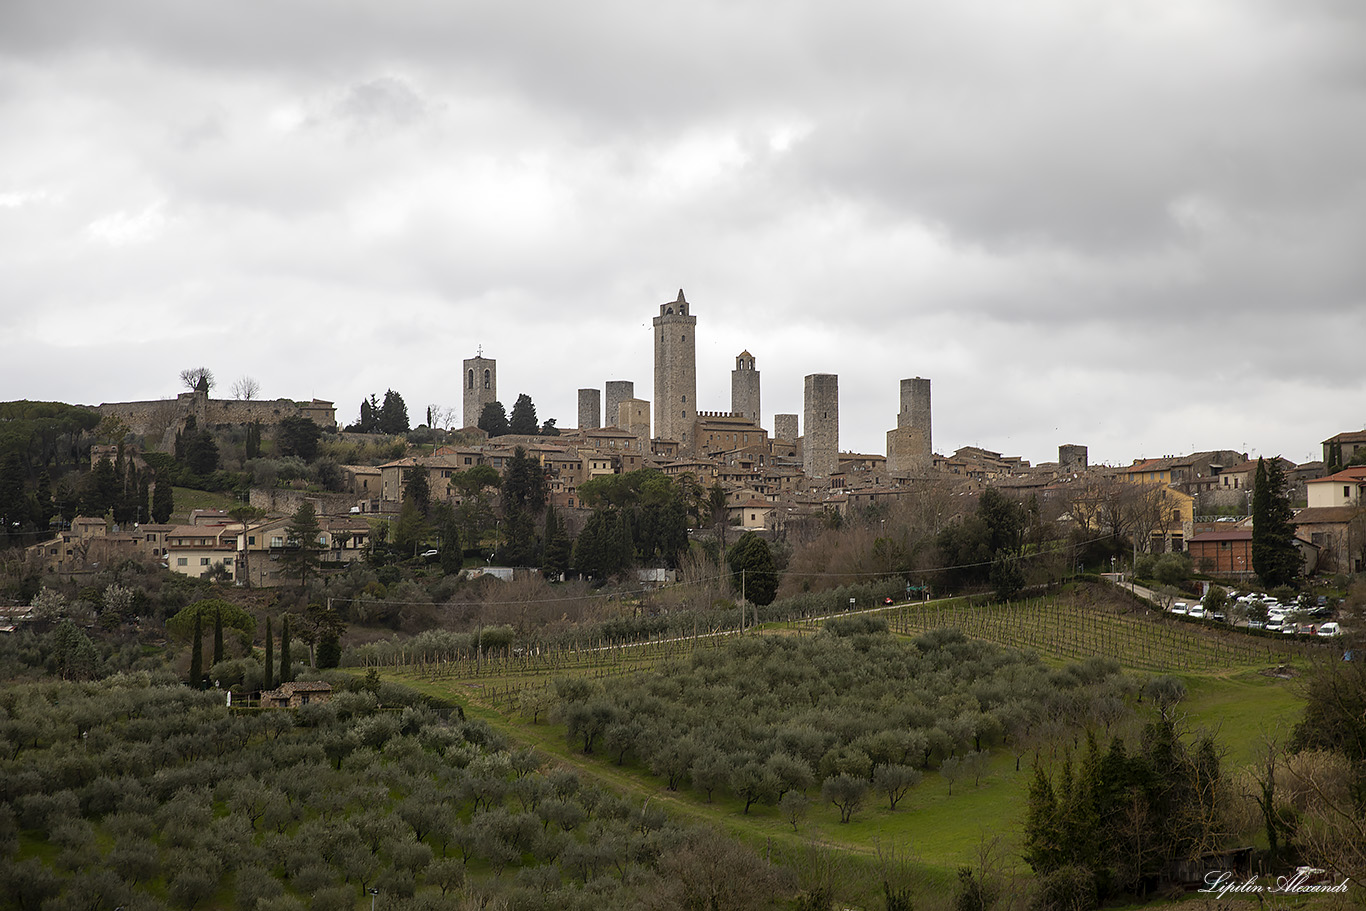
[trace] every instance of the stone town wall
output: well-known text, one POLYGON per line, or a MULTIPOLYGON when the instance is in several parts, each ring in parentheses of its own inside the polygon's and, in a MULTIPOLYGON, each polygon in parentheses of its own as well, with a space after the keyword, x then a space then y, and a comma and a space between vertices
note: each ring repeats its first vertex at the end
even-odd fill
POLYGON ((287 399, 247 401, 210 399, 204 393, 186 392, 171 400, 165 400, 100 404, 96 410, 101 416, 114 415, 123 420, 133 433, 159 440, 164 448, 191 415, 200 427, 211 427, 248 424, 258 421, 265 427, 272 427, 289 417, 307 417, 324 427, 336 427, 335 410, 331 403, 318 401, 298 402, 287 399))
POLYGON ((306 501, 311 502, 319 515, 339 515, 348 514, 350 507, 356 503, 355 495, 347 493, 323 493, 285 488, 254 488, 250 492, 250 505, 274 514, 288 515, 293 513, 306 501))

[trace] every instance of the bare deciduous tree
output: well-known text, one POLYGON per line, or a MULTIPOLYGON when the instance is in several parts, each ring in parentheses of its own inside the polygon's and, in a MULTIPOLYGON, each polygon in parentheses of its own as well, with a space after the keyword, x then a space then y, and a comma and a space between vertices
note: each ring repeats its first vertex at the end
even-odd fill
POLYGON ((197 390, 202 386, 206 391, 212 388, 216 383, 213 373, 208 368, 202 367, 188 368, 184 369, 180 372, 179 377, 183 384, 190 390, 197 390))
POLYGON ((244 374, 233 383, 231 391, 235 399, 246 401, 256 400, 260 392, 260 384, 254 378, 244 374))

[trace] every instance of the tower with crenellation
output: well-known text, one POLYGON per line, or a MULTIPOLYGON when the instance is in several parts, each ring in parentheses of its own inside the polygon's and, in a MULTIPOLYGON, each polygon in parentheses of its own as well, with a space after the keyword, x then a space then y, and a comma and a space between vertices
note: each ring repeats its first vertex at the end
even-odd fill
POLYGON ((696 415, 696 378, 695 335, 696 317, 689 312, 690 305, 681 288, 676 300, 660 305, 660 314, 653 319, 655 339, 655 375, 654 422, 656 438, 676 441, 682 451, 690 450, 694 442, 689 438, 696 415))

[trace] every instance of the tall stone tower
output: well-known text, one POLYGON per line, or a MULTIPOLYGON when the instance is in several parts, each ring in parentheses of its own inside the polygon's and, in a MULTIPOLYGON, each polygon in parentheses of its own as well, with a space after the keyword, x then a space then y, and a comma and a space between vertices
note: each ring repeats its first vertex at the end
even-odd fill
POLYGON ((797 414, 775 414, 773 433, 774 438, 781 439, 789 443, 795 443, 799 438, 799 420, 797 414))
POLYGON ((660 315, 653 320, 655 336, 655 395, 653 404, 655 411, 655 437, 677 441, 681 450, 689 450, 694 442, 689 438, 696 416, 696 380, 695 335, 696 317, 689 314, 689 305, 681 288, 677 300, 660 305, 660 315))
POLYGON ((463 427, 476 427, 485 405, 497 400, 496 360, 483 357, 481 348, 477 356, 463 361, 463 427))
POLYGON ((900 410, 897 417, 897 429, 887 432, 887 471, 891 476, 925 475, 932 466, 931 393, 931 380, 919 377, 900 380, 900 410))
POLYGON ((604 415, 608 426, 617 426, 619 407, 621 403, 634 398, 634 385, 632 381, 617 380, 613 381, 609 380, 606 384, 604 415))
POLYGON ((818 479, 830 477, 838 467, 839 419, 838 376, 830 374, 815 374, 804 377, 804 410, 803 469, 808 478, 818 479))
POLYGON ((619 429, 631 433, 641 440, 643 452, 650 452, 651 402, 633 398, 622 401, 619 406, 616 425, 619 429))
POLYGON ((600 390, 593 388, 580 388, 578 392, 578 429, 597 429, 601 427, 601 395, 600 390))
POLYGON ((1061 444, 1059 448, 1059 462, 1060 470, 1064 472, 1074 472, 1087 470, 1088 464, 1088 446, 1073 444, 1061 444))
POLYGON ((731 413, 742 415, 758 425, 760 421, 760 373, 755 368, 755 357, 746 350, 740 353, 736 359, 736 367, 732 372, 732 396, 731 413))

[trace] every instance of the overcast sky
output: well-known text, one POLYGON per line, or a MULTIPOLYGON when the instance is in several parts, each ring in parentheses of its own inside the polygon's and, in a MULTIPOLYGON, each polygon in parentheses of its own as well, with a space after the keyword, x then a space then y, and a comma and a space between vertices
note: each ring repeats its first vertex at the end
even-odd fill
POLYGON ((460 407, 460 362, 479 348, 498 361, 500 400, 531 394, 541 417, 576 424, 576 389, 627 378, 652 399, 652 317, 683 288, 697 318, 699 407, 728 411, 735 354, 751 350, 762 374, 762 414, 801 413, 804 374, 839 374, 842 450, 884 452, 902 377, 932 378, 935 450, 971 445, 1052 462, 1061 443, 1088 444, 1093 464, 1223 447, 1308 461, 1329 435, 1366 426, 1366 7, 1360 0, 1072 0, 916 2, 672 2, 480 3, 348 0, 211 3, 176 0, 3 0, 0 16, 0 398, 94 403, 174 396, 182 367, 209 366, 226 398, 234 378, 256 377, 265 396, 335 400, 340 421, 354 421, 364 395, 400 391, 416 425, 429 404, 460 407))

